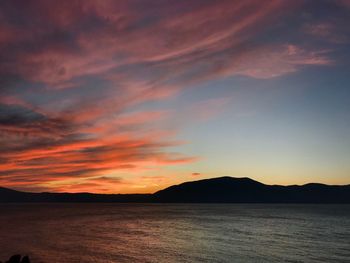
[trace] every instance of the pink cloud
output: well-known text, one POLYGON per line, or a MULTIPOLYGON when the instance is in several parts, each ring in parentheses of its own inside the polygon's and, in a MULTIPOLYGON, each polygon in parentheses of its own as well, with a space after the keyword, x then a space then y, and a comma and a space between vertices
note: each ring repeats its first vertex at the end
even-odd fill
POLYGON ((55 86, 70 86, 69 81, 77 77, 104 74, 130 63, 151 62, 158 62, 172 60, 177 60, 176 67, 180 67, 182 57, 192 57, 196 53, 200 52, 202 57, 227 49, 231 49, 252 37, 257 30, 261 30, 258 25, 266 23, 271 20, 270 15, 277 10, 281 11, 287 4, 283 1, 276 0, 267 2, 253 1, 240 2, 224 1, 219 4, 203 5, 182 14, 162 16, 162 20, 153 22, 148 26, 141 26, 141 20, 147 18, 145 14, 137 13, 125 2, 118 3, 107 1, 98 4, 91 1, 69 3, 69 8, 54 4, 49 5, 44 1, 38 1, 28 9, 28 16, 37 14, 37 9, 41 11, 38 19, 48 21, 52 28, 56 28, 76 35, 74 47, 65 42, 54 42, 47 45, 44 41, 45 35, 52 32, 43 30, 37 30, 35 24, 29 24, 26 29, 34 32, 35 37, 39 40, 39 49, 29 52, 22 52, 13 66, 27 79, 41 82, 55 86), (84 25, 86 17, 96 17, 103 21, 102 26, 86 30, 84 25), (136 30, 126 30, 129 26, 139 26, 136 30))
POLYGON ((323 66, 332 64, 332 61, 327 56, 327 51, 310 51, 291 44, 278 47, 269 47, 260 49, 247 54, 248 58, 244 58, 246 62, 238 66, 236 70, 238 74, 249 76, 256 78, 271 78, 294 72, 300 69, 300 67, 310 65, 316 65, 323 66))
POLYGON ((305 33, 317 38, 322 39, 325 41, 333 43, 340 44, 349 42, 349 35, 347 31, 349 31, 347 29, 344 33, 343 24, 342 20, 338 21, 335 19, 332 21, 322 21, 322 22, 306 24, 304 28, 305 33))
MULTIPOLYGON (((301 45, 275 43, 257 44, 259 36, 270 29, 274 23, 299 6, 299 1, 272 0, 267 2, 258 0, 236 1, 185 1, 161 2, 144 6, 137 1, 94 0, 57 2, 39 0, 22 3, 15 2, 0 8, 0 43, 1 49, 0 76, 6 75, 10 80, 0 87, 0 143, 1 158, 0 169, 0 182, 6 186, 22 186, 36 184, 59 191, 65 189, 75 191, 93 189, 101 190, 115 181, 105 176, 116 171, 142 171, 160 166, 185 164, 197 161, 199 157, 170 152, 169 148, 183 143, 176 140, 176 129, 167 129, 158 124, 170 119, 175 123, 176 113, 166 110, 134 110, 145 103, 169 100, 194 84, 223 77, 238 75, 264 79, 277 77, 297 71, 306 66, 324 66, 332 63, 326 51, 313 47, 305 47, 301 45), (22 85, 11 85, 12 77, 22 85), (14 23, 16 17, 21 17, 21 23, 14 23), (66 180, 74 180, 70 185, 66 180)), ((199 102, 188 109, 188 119, 207 120, 221 113, 225 105, 230 101, 226 97, 199 102)))

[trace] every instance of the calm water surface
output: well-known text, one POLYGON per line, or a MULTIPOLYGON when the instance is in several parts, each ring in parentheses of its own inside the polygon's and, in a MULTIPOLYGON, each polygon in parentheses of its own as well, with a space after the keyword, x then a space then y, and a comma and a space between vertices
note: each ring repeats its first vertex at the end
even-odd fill
POLYGON ((4 260, 14 253, 29 254, 33 262, 81 262, 232 262, 350 262, 350 205, 282 205, 212 204, 81 204, 0 204, 0 259, 4 260))

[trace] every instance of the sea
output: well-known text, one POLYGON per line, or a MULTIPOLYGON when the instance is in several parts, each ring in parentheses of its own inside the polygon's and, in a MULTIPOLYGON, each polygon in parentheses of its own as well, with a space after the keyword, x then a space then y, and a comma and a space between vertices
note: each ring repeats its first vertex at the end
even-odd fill
POLYGON ((4 261, 14 254, 29 255, 32 263, 43 262, 71 263, 108 262, 223 262, 234 263, 257 262, 276 263, 286 262, 329 263, 350 262, 350 205, 274 204, 122 204, 118 203, 108 204, 81 203, 59 204, 47 203, 49 204, 0 204, 0 260, 4 261))

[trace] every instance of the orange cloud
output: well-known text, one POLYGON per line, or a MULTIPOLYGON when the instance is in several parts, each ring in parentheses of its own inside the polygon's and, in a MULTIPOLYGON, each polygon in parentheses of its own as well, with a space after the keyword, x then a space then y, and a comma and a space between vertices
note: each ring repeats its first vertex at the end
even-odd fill
MULTIPOLYGON (((293 44, 268 42, 261 45, 258 38, 277 21, 300 5, 299 1, 272 0, 268 1, 253 0, 241 1, 163 1, 145 6, 138 1, 89 0, 57 2, 37 0, 21 2, 1 1, 0 6, 0 78, 0 181, 2 185, 26 187, 35 185, 36 189, 48 189, 60 191, 96 190, 102 191, 110 186, 109 175, 117 171, 140 171, 166 165, 177 165, 196 161, 200 158, 171 152, 170 147, 181 144, 176 138, 176 128, 168 129, 158 124, 173 119, 176 113, 167 110, 146 110, 134 109, 147 103, 168 100, 194 84, 227 76, 242 75, 254 78, 272 78, 297 71, 308 65, 330 65, 332 61, 325 50, 293 44)), ((221 112, 228 99, 213 99, 194 105, 186 114, 189 118, 207 120, 221 112)))

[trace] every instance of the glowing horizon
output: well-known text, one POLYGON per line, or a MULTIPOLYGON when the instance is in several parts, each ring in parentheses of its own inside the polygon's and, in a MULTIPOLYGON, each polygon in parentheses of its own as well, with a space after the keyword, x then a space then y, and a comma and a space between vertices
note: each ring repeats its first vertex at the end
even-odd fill
POLYGON ((108 1, 13 1, 3 0, 0 7, 0 186, 30 191, 116 193, 151 193, 171 185, 191 180, 223 176, 246 177, 268 184, 303 184, 313 182, 332 184, 350 184, 350 93, 349 84, 350 2, 346 0, 318 1, 249 0, 245 1, 108 1))

